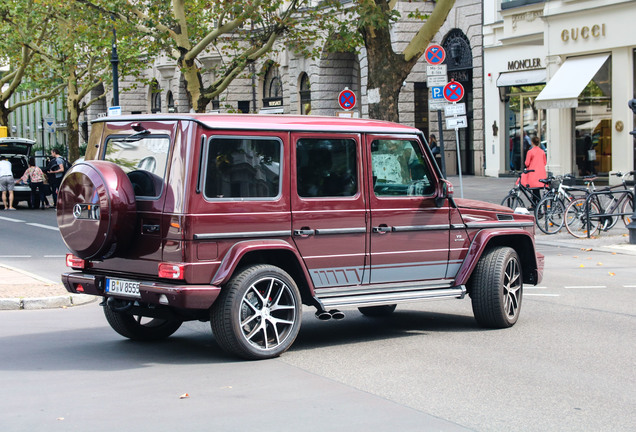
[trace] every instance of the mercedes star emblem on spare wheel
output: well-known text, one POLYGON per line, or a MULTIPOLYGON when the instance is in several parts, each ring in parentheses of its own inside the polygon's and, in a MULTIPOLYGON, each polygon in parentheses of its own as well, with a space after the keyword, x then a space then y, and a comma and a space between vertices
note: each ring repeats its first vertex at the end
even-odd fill
POLYGON ((86 219, 99 220, 100 218, 99 205, 91 204, 81 204, 77 203, 73 208, 73 215, 75 219, 86 219))

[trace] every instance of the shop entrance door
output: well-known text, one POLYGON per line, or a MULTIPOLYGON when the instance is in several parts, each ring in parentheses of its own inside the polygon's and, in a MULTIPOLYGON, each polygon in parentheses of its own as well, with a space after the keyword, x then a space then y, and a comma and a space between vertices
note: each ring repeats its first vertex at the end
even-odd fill
POLYGON ((510 94, 509 99, 506 105, 506 168, 510 171, 520 171, 524 168, 525 155, 530 148, 531 144, 531 139, 535 136, 539 137, 544 148, 548 147, 545 140, 546 126, 546 110, 538 109, 534 106, 534 101, 539 92, 519 92, 510 94))

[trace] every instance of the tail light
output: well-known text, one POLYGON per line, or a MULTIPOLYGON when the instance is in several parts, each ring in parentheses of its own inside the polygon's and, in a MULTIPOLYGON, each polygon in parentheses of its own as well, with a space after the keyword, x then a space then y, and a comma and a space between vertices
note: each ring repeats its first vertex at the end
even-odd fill
POLYGON ((177 280, 183 280, 185 277, 185 264, 181 263, 160 263, 158 267, 158 277, 163 278, 177 280))
POLYGON ((85 269, 87 266, 87 261, 78 257, 77 257, 72 254, 66 254, 66 266, 75 269, 85 269))

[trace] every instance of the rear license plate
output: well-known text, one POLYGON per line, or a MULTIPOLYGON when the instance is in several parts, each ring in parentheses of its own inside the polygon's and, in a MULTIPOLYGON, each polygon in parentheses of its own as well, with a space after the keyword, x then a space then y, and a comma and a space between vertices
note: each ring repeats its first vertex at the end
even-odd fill
POLYGON ((106 293, 129 297, 140 298, 140 294, 139 290, 140 282, 106 278, 106 287, 105 289, 106 293))

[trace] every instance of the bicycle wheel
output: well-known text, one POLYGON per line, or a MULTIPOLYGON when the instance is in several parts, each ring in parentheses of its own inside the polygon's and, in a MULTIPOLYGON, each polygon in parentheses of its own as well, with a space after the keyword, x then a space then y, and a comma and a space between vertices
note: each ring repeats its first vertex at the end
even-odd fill
MULTIPOLYGON (((606 213, 610 214, 618 212, 618 199, 614 195, 610 194, 599 194, 593 198, 599 209, 599 213, 606 213)), ((618 221, 618 216, 604 216, 599 218, 599 229, 603 231, 608 231, 614 227, 618 221)))
POLYGON ((555 234, 559 232, 564 225, 565 207, 562 201, 553 195, 548 195, 541 200, 535 209, 535 221, 539 229, 546 234, 555 234))
POLYGON ((518 207, 522 207, 526 208, 526 206, 522 199, 518 196, 512 193, 511 193, 505 197, 503 201, 502 199, 501 205, 508 207, 514 210, 518 207))
MULTIPOLYGON (((568 232, 575 237, 580 238, 585 238, 588 234, 588 218, 585 209, 586 198, 580 198, 572 201, 565 210, 565 225, 568 232)), ((598 217, 590 217, 590 228, 589 232, 590 236, 595 234, 599 229, 598 217)), ((589 214, 598 214, 599 212, 598 206, 594 203, 590 201, 589 204, 589 214)))
POLYGON ((621 213, 629 213, 631 214, 621 216, 623 221, 626 226, 630 223, 632 222, 632 215, 634 210, 632 197, 628 195, 627 199, 624 201, 621 207, 621 213))

